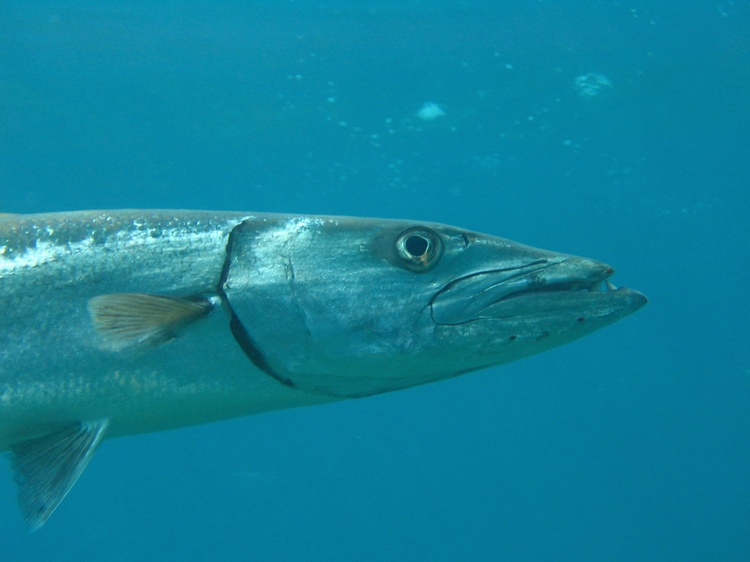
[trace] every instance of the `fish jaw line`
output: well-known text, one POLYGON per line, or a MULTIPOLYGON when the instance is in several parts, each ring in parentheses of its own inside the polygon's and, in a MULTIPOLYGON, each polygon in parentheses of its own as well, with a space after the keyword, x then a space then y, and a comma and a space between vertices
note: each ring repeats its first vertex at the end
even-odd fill
POLYGON ((617 288, 609 279, 615 270, 602 262, 569 256, 548 260, 514 278, 510 290, 503 290, 501 282, 491 284, 488 274, 481 280, 486 289, 476 292, 477 286, 468 280, 466 287, 474 290, 473 302, 468 292, 460 289, 461 279, 451 284, 447 303, 440 303, 440 292, 432 299, 430 314, 439 343, 434 346, 436 359, 444 379, 491 366, 509 363, 566 344, 611 324, 631 314, 646 304, 647 300, 643 294, 628 288, 617 288), (457 298, 461 294, 472 302, 463 309, 457 298))
POLYGON ((438 292, 431 301, 433 321, 439 325, 453 325, 494 318, 534 317, 559 316, 566 313, 579 314, 581 318, 591 317, 614 316, 613 321, 637 310, 648 302, 644 295, 631 289, 617 287, 609 280, 615 270, 607 264, 591 259, 567 256, 558 260, 541 260, 532 266, 519 267, 517 275, 509 275, 507 270, 486 270, 458 279, 438 292))

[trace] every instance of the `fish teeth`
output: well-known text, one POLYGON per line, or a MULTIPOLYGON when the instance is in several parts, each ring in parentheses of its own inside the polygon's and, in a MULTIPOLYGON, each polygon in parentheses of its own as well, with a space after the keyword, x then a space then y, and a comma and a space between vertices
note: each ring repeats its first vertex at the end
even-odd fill
POLYGON ((608 291, 614 291, 618 289, 612 282, 607 279, 605 280, 604 280, 606 287, 608 291))

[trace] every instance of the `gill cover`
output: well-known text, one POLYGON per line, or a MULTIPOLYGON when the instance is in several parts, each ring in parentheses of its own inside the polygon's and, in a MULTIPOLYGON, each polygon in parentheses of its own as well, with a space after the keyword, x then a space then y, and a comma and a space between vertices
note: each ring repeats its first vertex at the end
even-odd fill
POLYGON ((236 227, 231 236, 223 289, 234 317, 232 329, 237 340, 256 365, 283 383, 301 390, 333 396, 363 396, 418 384, 434 379, 428 367, 411 365, 403 357, 418 354, 430 337, 433 326, 429 310, 430 297, 441 287, 433 271, 441 258, 444 242, 432 228, 399 222, 348 218, 299 216, 250 218, 236 227))

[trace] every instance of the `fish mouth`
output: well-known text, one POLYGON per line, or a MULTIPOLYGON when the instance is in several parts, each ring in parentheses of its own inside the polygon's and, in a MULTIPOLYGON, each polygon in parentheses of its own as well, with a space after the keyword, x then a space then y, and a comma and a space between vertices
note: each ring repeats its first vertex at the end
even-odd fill
POLYGON ((570 256, 557 260, 541 260, 507 268, 480 271, 458 278, 444 287, 434 295, 430 303, 433 321, 438 324, 454 325, 490 318, 507 318, 521 316, 536 317, 567 312, 589 316, 623 316, 635 311, 647 302, 645 295, 628 288, 617 288, 610 279, 615 270, 607 264, 594 260, 570 256))

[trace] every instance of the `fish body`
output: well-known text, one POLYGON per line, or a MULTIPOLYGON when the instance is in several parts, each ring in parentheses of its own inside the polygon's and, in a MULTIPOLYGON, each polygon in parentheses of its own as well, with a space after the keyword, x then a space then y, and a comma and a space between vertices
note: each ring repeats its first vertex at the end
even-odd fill
POLYGON ((511 241, 438 224, 396 220, 225 212, 124 210, 1 216, 0 223, 0 396, 0 450, 9 450, 22 512, 32 529, 41 526, 69 491, 103 438, 162 430, 274 410, 371 395, 443 379, 536 353, 581 337, 640 308, 647 300, 639 292, 610 285, 611 267, 593 260, 527 247, 511 241))
POLYGON ((92 321, 88 303, 95 296, 133 293, 195 298, 215 296, 221 280, 229 234, 247 215, 208 213, 166 213, 146 212, 52 214, 0 219, 0 300, 9 312, 0 318, 0 450, 8 449, 15 441, 40 436, 70 421, 109 418, 108 437, 165 429, 322 400, 299 393, 270 378, 247 359, 229 330, 228 312, 219 304, 203 322, 197 322, 166 344, 118 351, 109 348, 92 321))

